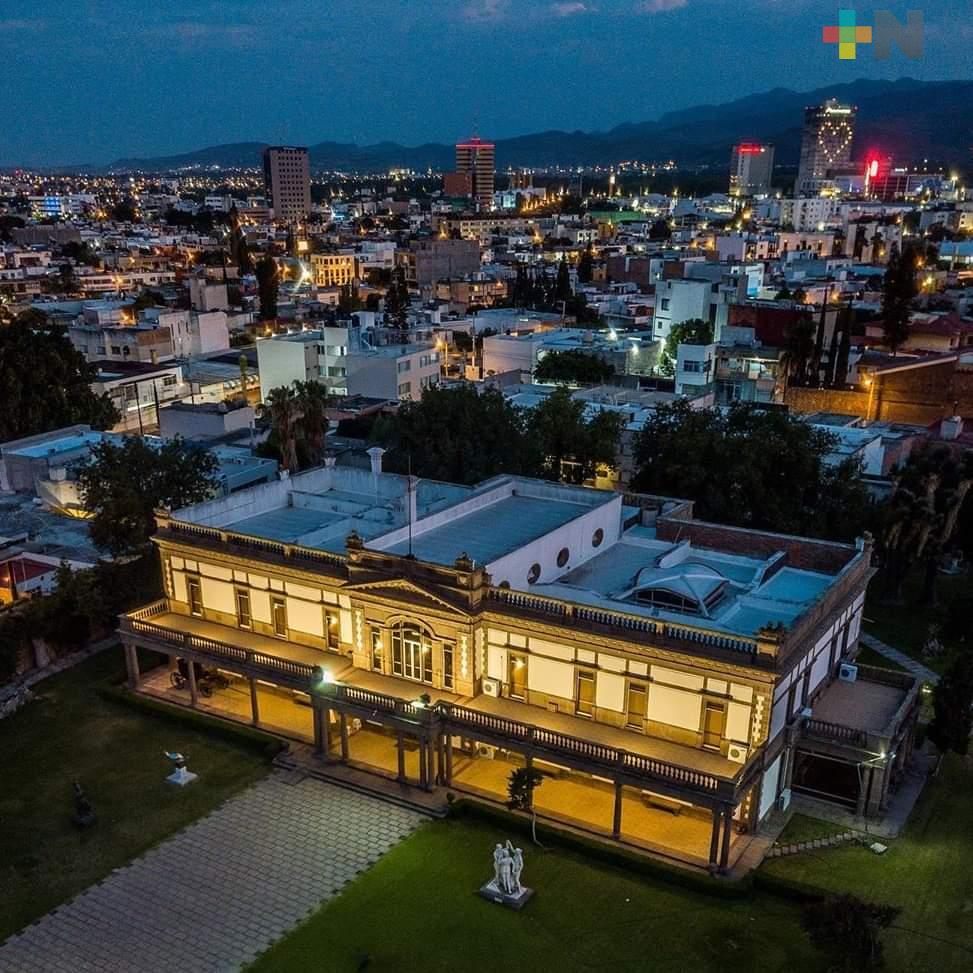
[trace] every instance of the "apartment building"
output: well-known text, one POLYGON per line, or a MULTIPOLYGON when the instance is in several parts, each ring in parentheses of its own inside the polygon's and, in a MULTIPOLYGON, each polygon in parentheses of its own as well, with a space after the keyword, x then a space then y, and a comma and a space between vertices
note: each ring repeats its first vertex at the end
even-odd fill
POLYGON ((291 385, 295 381, 317 381, 326 386, 333 396, 360 395, 392 401, 418 399, 424 389, 438 383, 440 375, 440 355, 432 343, 372 346, 356 326, 329 327, 260 339, 257 343, 258 364, 262 397, 265 402, 272 388, 291 385))
POLYGON ((357 257, 354 252, 349 252, 321 254, 317 253, 311 255, 310 260, 315 285, 321 287, 336 287, 349 286, 358 275, 357 257))
POLYGON ((880 813, 909 762, 919 693, 912 675, 854 665, 866 585, 872 573, 870 539, 848 546, 696 522, 686 502, 500 476, 471 488, 385 473, 376 447, 370 469, 325 467, 160 516, 156 533, 166 597, 124 617, 121 629, 131 687, 171 702, 268 727, 312 745, 322 760, 349 764, 430 792, 443 787, 503 803, 511 770, 527 765, 546 772, 535 798, 538 814, 714 873, 728 872, 754 845, 761 826, 799 788, 864 813, 880 813), (220 670, 232 684, 202 700, 196 664, 220 670), (170 663, 143 674, 139 669, 138 648, 163 654, 170 663), (169 671, 179 666, 186 677, 174 688, 169 671))

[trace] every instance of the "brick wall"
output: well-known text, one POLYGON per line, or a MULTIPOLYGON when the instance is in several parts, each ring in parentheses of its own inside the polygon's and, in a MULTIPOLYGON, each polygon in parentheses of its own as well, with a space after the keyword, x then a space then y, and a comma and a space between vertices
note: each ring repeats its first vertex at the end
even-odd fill
POLYGON ((657 521, 657 538, 673 543, 688 539, 695 547, 714 548, 753 557, 766 558, 782 550, 787 554, 786 566, 832 574, 838 573, 858 552, 854 546, 714 524, 701 521, 688 521, 662 516, 657 521))

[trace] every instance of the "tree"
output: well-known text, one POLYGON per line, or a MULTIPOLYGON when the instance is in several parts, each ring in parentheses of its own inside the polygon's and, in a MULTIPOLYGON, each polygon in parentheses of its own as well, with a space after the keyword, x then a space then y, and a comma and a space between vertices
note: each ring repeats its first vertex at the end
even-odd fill
POLYGON ((265 413, 269 414, 271 425, 271 432, 268 442, 277 452, 280 464, 290 473, 296 472, 299 467, 297 452, 297 406, 295 393, 291 387, 282 386, 273 389, 269 392, 263 406, 265 413))
POLYGON ((600 384, 611 379, 614 374, 614 368, 602 359, 596 356, 576 349, 560 352, 550 352, 537 362, 533 374, 535 381, 542 383, 549 383, 583 385, 591 385, 600 384))
POLYGON ((548 302, 551 309, 556 310, 561 307, 562 302, 567 302, 573 295, 568 266, 566 261, 563 257, 559 263, 553 287, 548 302))
POLYGON ((399 472, 411 471, 418 476, 462 484, 473 484, 502 473, 535 475, 542 465, 539 447, 526 435, 526 414, 514 406, 497 389, 486 389, 482 393, 468 383, 449 388, 432 387, 425 390, 419 401, 405 404, 386 422, 376 423, 373 439, 389 448, 388 467, 399 472))
POLYGON ((813 944, 829 956, 832 963, 831 969, 855 973, 880 970, 884 965, 883 951, 880 936, 882 930, 890 926, 900 911, 897 907, 867 903, 850 894, 825 898, 806 906, 802 918, 802 923, 813 944))
POLYGON ((297 425, 299 432, 299 449, 303 456, 302 467, 319 465, 324 456, 328 423, 326 411, 331 399, 325 386, 315 381, 295 381, 293 388, 296 408, 300 415, 297 425))
POLYGON ((671 236, 671 230, 667 221, 661 218, 654 221, 649 229, 648 235, 650 240, 656 241, 669 239, 671 236))
POLYGON ((539 844, 536 833, 536 812, 533 800, 534 791, 543 781, 544 773, 532 767, 524 767, 514 768, 508 779, 508 809, 530 813, 531 819, 532 840, 535 844, 539 844))
POLYGON ((888 261, 883 283, 882 322, 885 343, 894 355, 909 336, 911 305, 917 293, 915 278, 917 256, 914 248, 908 245, 901 254, 897 246, 893 246, 888 261))
POLYGON ((934 601, 939 558, 951 543, 967 497, 973 484, 973 452, 967 451, 958 456, 946 447, 932 447, 913 453, 905 465, 894 473, 892 494, 881 510, 878 535, 886 596, 900 601, 903 584, 913 566, 925 558, 926 580, 922 598, 928 603, 934 601))
POLYGON ((78 423, 87 423, 98 429, 111 428, 120 418, 108 395, 96 395, 89 386, 96 378, 95 370, 71 344, 62 328, 52 325, 46 315, 34 310, 21 313, 8 325, 0 329, 0 387, 4 403, 0 411, 0 443, 78 423))
POLYGON ((591 282, 593 278, 593 248, 590 241, 585 248, 578 262, 577 271, 578 282, 586 284, 591 282))
POLYGON ((540 447, 543 457, 542 475, 548 479, 579 484, 593 477, 600 464, 611 466, 615 464, 622 423, 620 413, 599 409, 590 419, 586 417, 587 402, 573 400, 567 387, 561 386, 530 412, 527 422, 529 434, 540 447))
POLYGON ((257 280, 261 321, 276 320, 279 285, 279 269, 276 261, 270 253, 264 255, 257 264, 255 269, 257 280))
POLYGON ((138 215, 135 203, 131 198, 125 198, 114 205, 110 210, 110 217, 115 222, 127 222, 132 223, 136 221, 138 215))
POLYGON ((385 296, 384 318, 386 326, 398 331, 404 336, 408 328, 408 313, 410 305, 410 298, 403 267, 399 266, 394 270, 392 282, 385 296))
POLYGON ((804 385, 808 383, 814 356, 816 327, 810 316, 803 314, 788 326, 785 332, 781 361, 785 381, 789 384, 804 385))
POLYGON ((234 204, 229 212, 231 229, 229 244, 231 260, 236 264, 238 272, 241 277, 254 273, 254 264, 245 235, 240 224, 238 210, 234 204))
POLYGON ((837 442, 833 436, 790 414, 737 403, 725 410, 709 409, 694 410, 686 401, 659 405, 636 438, 633 489, 643 492, 693 499, 699 518, 737 526, 851 542, 868 525, 873 506, 856 464, 847 462, 831 465, 828 459, 837 442))
POLYGON ((90 534, 95 544, 115 556, 137 552, 145 547, 155 528, 154 511, 158 508, 178 509, 209 498, 216 487, 217 460, 210 451, 177 438, 157 447, 150 446, 143 439, 132 437, 117 443, 105 440, 94 447, 88 459, 78 472, 78 482, 84 507, 91 513, 90 534))
POLYGON ((714 339, 714 328, 711 323, 698 318, 680 322, 672 326, 664 347, 660 364, 660 371, 669 375, 674 374, 674 364, 677 358, 679 344, 685 344, 705 346, 711 344, 714 339))
POLYGON ((966 647, 958 652, 934 689, 934 716, 928 727, 928 736, 941 752, 953 751, 961 755, 967 755, 970 747, 970 735, 973 730, 973 651, 966 647))

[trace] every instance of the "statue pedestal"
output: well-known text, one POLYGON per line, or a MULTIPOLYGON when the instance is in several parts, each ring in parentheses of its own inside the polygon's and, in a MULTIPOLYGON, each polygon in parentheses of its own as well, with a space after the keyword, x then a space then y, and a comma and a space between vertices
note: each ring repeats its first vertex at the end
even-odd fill
POLYGON ((523 887, 518 895, 512 895, 500 889, 495 880, 493 878, 478 889, 478 894, 485 899, 518 911, 524 907, 534 893, 533 889, 523 887))
POLYGON ((180 787, 184 786, 198 779, 198 775, 189 771, 184 767, 175 769, 166 779, 166 781, 180 787))

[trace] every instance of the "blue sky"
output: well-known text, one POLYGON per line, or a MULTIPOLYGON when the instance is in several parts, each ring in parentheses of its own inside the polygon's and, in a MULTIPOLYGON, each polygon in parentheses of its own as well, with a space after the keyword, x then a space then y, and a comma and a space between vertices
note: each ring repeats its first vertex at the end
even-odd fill
POLYGON ((859 77, 973 78, 973 5, 970 0, 876 0, 902 18, 907 9, 922 7, 926 23, 925 59, 911 62, 896 51, 890 61, 877 61, 866 48, 855 62, 842 62, 819 40, 822 25, 836 22, 838 6, 857 6, 860 22, 870 23, 873 5, 810 0, 323 0, 162 0, 0 0, 0 164, 103 163, 122 156, 167 154, 232 141, 450 142, 469 133, 476 117, 480 134, 499 138, 551 128, 592 130, 654 118, 664 111, 727 100, 780 85, 802 90, 859 77))

